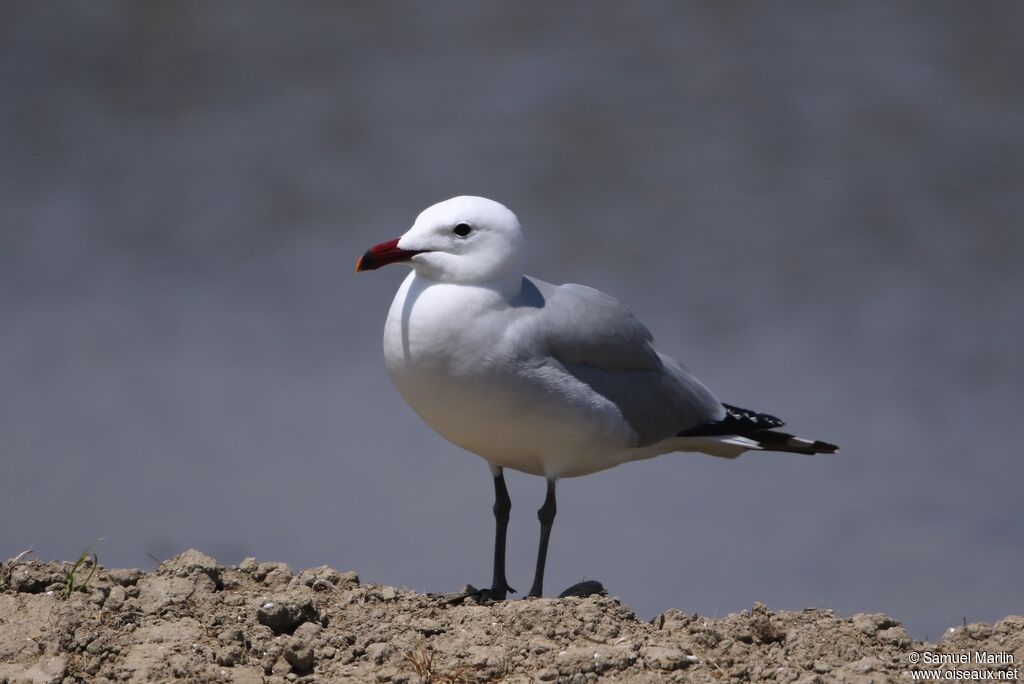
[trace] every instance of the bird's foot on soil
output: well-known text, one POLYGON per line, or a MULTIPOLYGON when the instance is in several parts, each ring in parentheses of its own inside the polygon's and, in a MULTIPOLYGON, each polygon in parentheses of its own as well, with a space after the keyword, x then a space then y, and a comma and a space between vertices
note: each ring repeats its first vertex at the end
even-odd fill
POLYGON ((559 594, 559 598, 577 597, 582 598, 595 595, 603 596, 607 596, 607 591, 599 581, 593 580, 587 580, 575 584, 559 594))
POLYGON ((477 589, 472 585, 466 585, 461 591, 447 594, 428 594, 432 598, 436 598, 441 605, 459 605, 466 601, 471 600, 480 605, 489 605, 506 599, 507 593, 516 591, 509 586, 502 589, 490 588, 477 589))

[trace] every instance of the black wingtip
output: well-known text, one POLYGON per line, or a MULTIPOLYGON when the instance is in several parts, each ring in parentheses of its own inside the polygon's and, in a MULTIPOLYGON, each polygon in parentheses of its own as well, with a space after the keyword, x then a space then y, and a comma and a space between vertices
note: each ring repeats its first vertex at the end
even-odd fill
POLYGON ((678 437, 690 437, 728 435, 738 435, 756 441, 760 448, 767 451, 777 451, 806 454, 834 454, 840 449, 837 445, 822 441, 806 439, 775 429, 785 425, 782 420, 774 416, 723 403, 722 405, 726 410, 726 415, 722 420, 703 424, 678 433, 678 437))
POLYGON ((733 434, 751 436, 754 432, 771 430, 785 425, 784 421, 774 416, 723 403, 722 405, 726 410, 726 416, 720 421, 705 423, 681 432, 676 435, 682 437, 693 436, 709 436, 733 434))
POLYGON ((833 444, 817 440, 813 442, 811 447, 815 453, 832 454, 839 452, 839 447, 833 444))
POLYGON ((821 454, 832 454, 838 451, 839 446, 823 441, 805 439, 791 434, 778 431, 767 430, 753 433, 749 437, 757 441, 764 450, 797 453, 810 455, 821 454))
POLYGON ((748 423, 752 425, 756 425, 758 429, 772 429, 784 426, 784 421, 775 416, 723 403, 727 411, 727 420, 730 418, 736 421, 748 423))

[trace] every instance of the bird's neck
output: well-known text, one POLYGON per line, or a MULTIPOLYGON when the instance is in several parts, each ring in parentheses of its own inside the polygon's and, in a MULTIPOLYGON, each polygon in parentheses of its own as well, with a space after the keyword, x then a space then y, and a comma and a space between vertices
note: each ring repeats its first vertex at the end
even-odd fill
POLYGON ((522 289, 522 283, 525 276, 520 273, 511 273, 485 280, 478 281, 472 280, 468 281, 454 280, 428 273, 424 273, 417 269, 415 273, 415 277, 423 287, 435 284, 457 285, 493 291, 507 301, 511 301, 519 295, 522 289))

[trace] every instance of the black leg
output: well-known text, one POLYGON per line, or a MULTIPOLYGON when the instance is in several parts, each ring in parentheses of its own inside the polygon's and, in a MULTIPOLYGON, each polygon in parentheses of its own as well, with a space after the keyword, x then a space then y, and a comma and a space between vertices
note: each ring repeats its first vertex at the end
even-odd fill
POLYGON ((529 596, 538 597, 542 595, 543 589, 543 582, 548 544, 551 530, 556 513, 555 480, 548 479, 547 484, 547 491, 545 500, 542 506, 538 511, 538 518, 541 524, 541 532, 535 574, 529 596))
POLYGON ((491 589, 478 589, 471 585, 467 585, 459 592, 448 594, 429 594, 447 605, 458 605, 471 598, 480 604, 488 604, 492 602, 505 600, 509 592, 516 592, 507 583, 505 572, 506 538, 510 514, 511 504, 501 467, 491 466, 494 481, 495 499, 493 510, 496 525, 495 532, 494 559, 491 589))
POLYGON ((504 600, 508 592, 516 591, 508 585, 505 574, 505 559, 507 528, 510 516, 511 502, 507 490, 501 467, 493 468, 494 476, 495 502, 493 508, 496 526, 494 553, 492 586, 489 593, 492 600, 504 600))

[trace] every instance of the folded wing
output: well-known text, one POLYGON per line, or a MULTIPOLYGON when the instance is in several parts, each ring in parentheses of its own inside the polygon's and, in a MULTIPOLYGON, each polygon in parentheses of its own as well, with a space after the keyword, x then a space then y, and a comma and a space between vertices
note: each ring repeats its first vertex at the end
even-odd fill
POLYGON ((524 307, 515 334, 532 342, 519 347, 535 357, 537 363, 556 366, 614 404, 635 432, 638 446, 652 445, 698 426, 723 419, 727 411, 706 387, 681 365, 653 349, 651 334, 624 305, 613 298, 589 287, 572 284, 557 286, 527 277, 518 305, 524 307))

